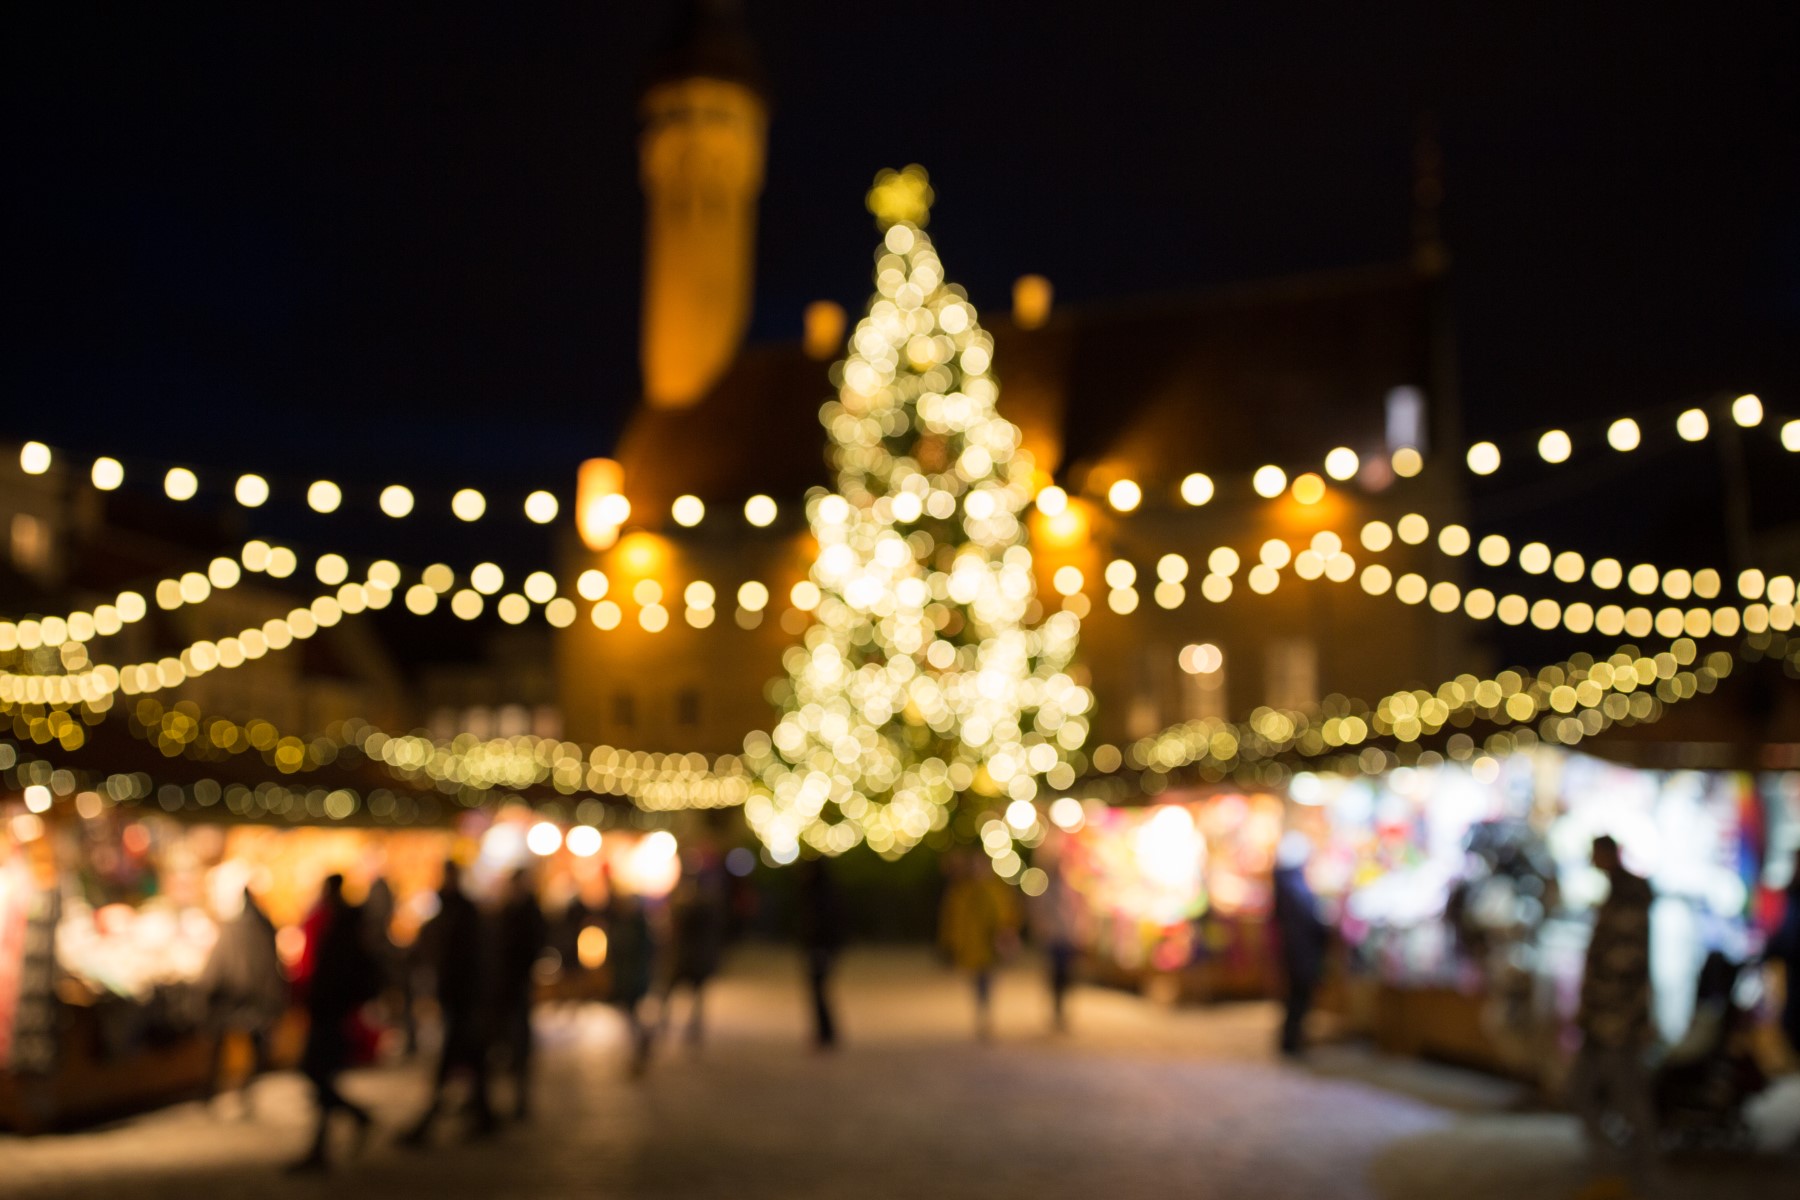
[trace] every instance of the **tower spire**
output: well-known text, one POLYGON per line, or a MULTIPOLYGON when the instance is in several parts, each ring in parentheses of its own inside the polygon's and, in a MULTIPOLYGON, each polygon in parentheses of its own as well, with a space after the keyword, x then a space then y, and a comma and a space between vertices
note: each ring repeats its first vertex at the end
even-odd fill
POLYGON ((763 181, 767 117, 760 70, 736 0, 692 0, 668 46, 656 60, 641 99, 640 177, 647 201, 641 359, 645 399, 655 408, 684 408, 699 402, 732 364, 750 320, 757 204, 763 181))

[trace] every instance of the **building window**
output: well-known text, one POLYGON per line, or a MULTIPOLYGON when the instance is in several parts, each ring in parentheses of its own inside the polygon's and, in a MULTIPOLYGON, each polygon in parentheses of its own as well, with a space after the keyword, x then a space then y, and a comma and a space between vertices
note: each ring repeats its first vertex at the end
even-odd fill
POLYGON ((17 513, 12 516, 10 531, 10 552, 13 563, 22 571, 41 574, 49 568, 51 543, 49 528, 43 520, 28 513, 17 513))
POLYGON ((697 726, 700 722, 700 711, 701 703, 699 690, 695 688, 684 688, 677 693, 676 702, 676 722, 683 726, 697 726))
POLYGON ((632 727, 635 723, 635 709, 634 698, 631 693, 621 692, 615 694, 613 698, 613 723, 618 726, 625 727, 632 727))
POLYGON ((1303 708, 1317 702, 1317 647, 1310 639, 1273 639, 1267 646, 1266 704, 1279 709, 1303 708))
POLYGON ((1386 419, 1385 426, 1387 449, 1391 452, 1406 446, 1423 452, 1427 449, 1428 430, 1424 396, 1420 389, 1410 386, 1391 388, 1386 397, 1386 419))

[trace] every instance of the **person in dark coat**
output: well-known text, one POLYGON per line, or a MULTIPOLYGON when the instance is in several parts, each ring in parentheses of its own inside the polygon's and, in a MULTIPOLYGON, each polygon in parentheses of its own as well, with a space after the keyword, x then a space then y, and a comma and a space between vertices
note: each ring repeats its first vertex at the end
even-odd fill
POLYGON ((1279 1050, 1288 1057, 1299 1055, 1304 1048, 1304 1025, 1323 971, 1328 932, 1317 911, 1316 899, 1306 880, 1305 868, 1310 848, 1303 835, 1292 833, 1284 836, 1278 848, 1273 879, 1273 919, 1285 985, 1285 1012, 1279 1039, 1279 1050))
POLYGON ((698 845, 690 849, 681 881, 670 898, 671 966, 664 983, 660 1019, 666 1030, 672 1014, 672 996, 677 989, 685 986, 691 992, 691 1007, 684 1037, 691 1044, 699 1044, 703 1035, 703 996, 706 985, 719 968, 729 928, 729 884, 722 860, 710 845, 698 845))
POLYGON ((533 1044, 531 1020, 535 982, 534 969, 549 940, 549 928, 527 870, 520 868, 510 879, 505 903, 499 914, 498 1028, 515 1089, 514 1119, 525 1120, 529 1110, 529 1083, 533 1044))
POLYGON ((800 944, 804 954, 814 1015, 814 1045, 821 1050, 834 1048, 837 1042, 837 1033, 829 988, 830 976, 845 942, 845 923, 841 896, 826 860, 822 857, 805 860, 799 868, 798 889, 798 928, 800 944))
POLYGON ((236 1036, 248 1042, 252 1057, 251 1068, 237 1089, 244 1115, 252 1113, 248 1089, 257 1076, 269 1068, 272 1033, 287 1009, 290 998, 289 986, 278 956, 274 925, 258 905, 248 888, 244 888, 240 913, 224 923, 201 976, 200 989, 206 999, 209 1026, 213 1034, 213 1054, 208 1076, 209 1099, 216 1096, 227 1041, 236 1036))
POLYGON ((610 1001, 626 1019, 631 1041, 630 1074, 641 1077, 647 1069, 651 1052, 654 1030, 642 1017, 641 1004, 650 991, 653 977, 655 946, 647 906, 642 898, 620 887, 609 875, 609 897, 604 913, 604 926, 607 937, 607 961, 611 974, 610 1001))
POLYGON ((420 931, 418 942, 419 961, 431 975, 442 1027, 442 1041, 430 1099, 424 1112, 400 1140, 404 1145, 424 1145, 444 1103, 449 1082, 459 1075, 468 1077, 474 1136, 492 1133, 497 1126, 488 1093, 488 1054, 492 1039, 495 995, 491 931, 485 928, 479 909, 462 891, 460 866, 453 861, 445 861, 439 895, 439 910, 420 931))
POLYGON ((326 1150, 331 1115, 341 1110, 355 1121, 360 1144, 373 1122, 368 1111, 344 1097, 337 1087, 338 1076, 348 1066, 351 1053, 350 1020, 359 1008, 373 997, 378 983, 365 946, 360 910, 343 900, 343 875, 334 873, 325 879, 320 901, 305 923, 310 935, 306 956, 310 968, 303 982, 304 1003, 310 1019, 301 1069, 314 1087, 318 1111, 314 1136, 309 1153, 292 1167, 298 1171, 323 1170, 329 1165, 326 1150))

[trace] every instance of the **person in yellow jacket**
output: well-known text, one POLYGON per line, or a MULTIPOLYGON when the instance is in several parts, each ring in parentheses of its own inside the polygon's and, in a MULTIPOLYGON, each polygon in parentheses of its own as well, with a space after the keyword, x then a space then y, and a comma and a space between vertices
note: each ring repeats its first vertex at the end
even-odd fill
POLYGON ((984 1041, 991 1036, 991 987, 994 967, 1016 944, 1021 921, 1020 905, 1012 888, 993 873, 979 856, 966 855, 950 860, 951 881, 942 899, 938 945, 951 966, 970 975, 975 995, 977 1036, 984 1041))

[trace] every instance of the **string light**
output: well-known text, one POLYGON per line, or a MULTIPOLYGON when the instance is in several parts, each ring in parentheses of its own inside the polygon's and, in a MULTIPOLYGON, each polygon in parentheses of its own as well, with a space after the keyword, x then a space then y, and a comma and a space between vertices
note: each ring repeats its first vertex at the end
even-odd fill
POLYGON ((399 519, 408 516, 414 509, 414 498, 411 490, 403 485, 394 484, 384 488, 379 497, 379 507, 384 514, 392 518, 399 519))
POLYGON ((1215 485, 1208 475, 1196 472, 1185 476, 1180 485, 1180 495, 1184 502, 1195 507, 1203 506, 1211 500, 1215 493, 1215 485))
POLYGON ((696 526, 703 520, 705 513, 705 504, 695 495, 683 495, 675 499, 671 507, 671 514, 676 523, 682 527, 689 528, 696 526))
POLYGON ((168 498, 177 501, 185 501, 194 497, 198 489, 198 481, 194 471, 184 467, 174 467, 167 471, 164 478, 164 490, 168 498))
POLYGON ((1764 409, 1760 398, 1753 394, 1746 394, 1734 399, 1731 410, 1733 419, 1738 426, 1747 428, 1760 425, 1764 417, 1764 409))
POLYGON ((531 522, 542 525, 552 523, 560 512, 560 505, 555 495, 547 491, 538 490, 532 492, 526 497, 523 507, 526 516, 531 522))
POLYGON ((96 459, 92 465, 90 477, 93 485, 96 489, 104 491, 116 490, 124 482, 124 468, 118 460, 110 457, 103 456, 96 459))
POLYGON ((1638 448, 1641 443, 1641 432, 1638 422, 1632 418, 1626 417, 1613 421, 1608 429, 1607 438, 1610 446, 1620 452, 1629 452, 1638 448))

